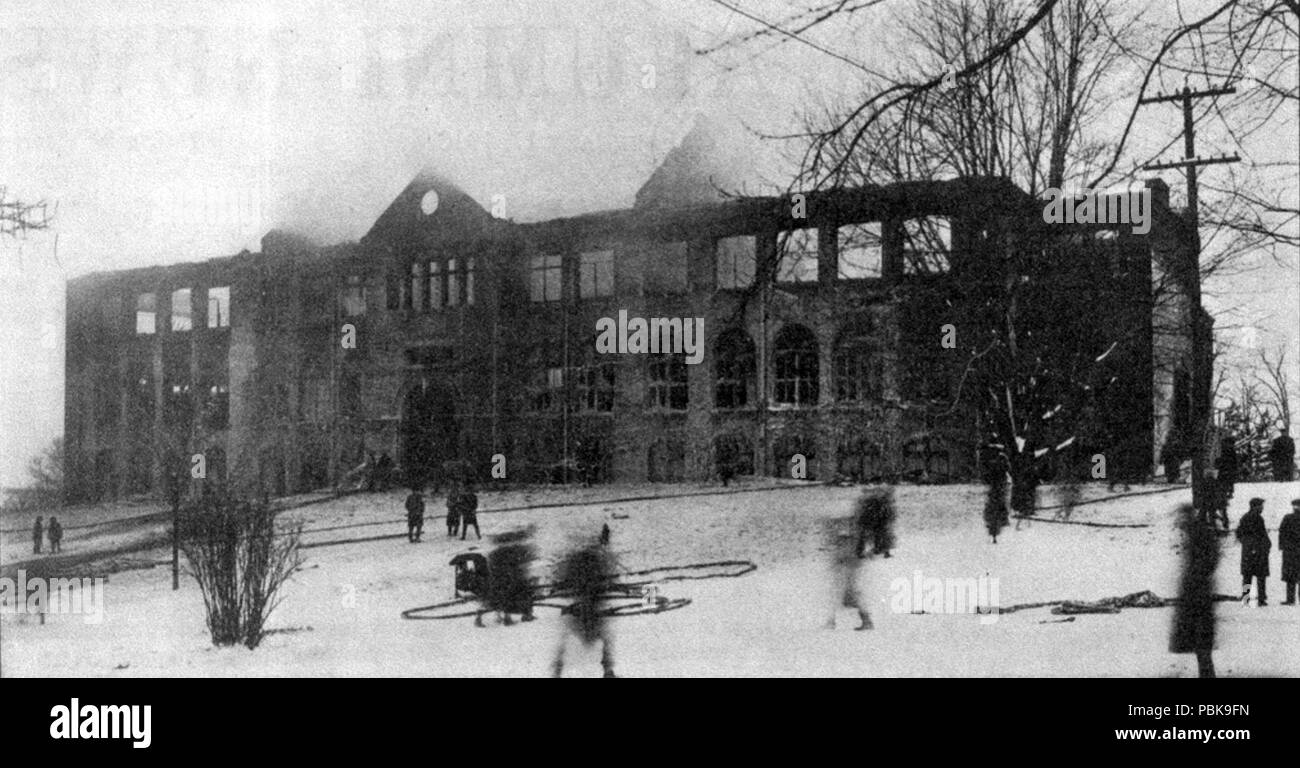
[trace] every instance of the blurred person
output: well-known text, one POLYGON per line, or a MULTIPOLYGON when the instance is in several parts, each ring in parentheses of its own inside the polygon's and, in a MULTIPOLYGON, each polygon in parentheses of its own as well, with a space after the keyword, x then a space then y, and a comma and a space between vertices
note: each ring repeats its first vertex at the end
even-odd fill
POLYGON ((48 536, 50 547, 50 553, 61 552, 61 543, 63 535, 63 529, 61 525, 55 517, 51 517, 48 526, 48 536))
POLYGON ((1300 581, 1300 498, 1291 501, 1291 512, 1284 516, 1279 527, 1278 546, 1282 553, 1282 571, 1281 576, 1286 586, 1286 598, 1283 605, 1295 605, 1297 601, 1297 585, 1300 581))
POLYGON ((552 666, 553 677, 562 676, 567 645, 570 636, 576 637, 584 647, 590 647, 599 641, 601 645, 601 664, 605 678, 615 678, 613 640, 607 625, 607 617, 602 614, 603 603, 613 581, 616 566, 606 546, 596 542, 572 548, 562 559, 557 570, 557 592, 574 598, 574 602, 564 609, 565 624, 552 666))
POLYGON ((1220 555, 1219 544, 1212 523, 1208 524, 1202 515, 1189 504, 1180 509, 1179 522, 1182 534, 1180 587, 1172 624, 1170 650, 1177 654, 1194 653, 1197 659, 1199 676, 1203 678, 1215 678, 1212 654, 1215 637, 1215 604, 1213 590, 1214 575, 1220 555))
POLYGON ((862 566, 866 555, 862 550, 864 541, 858 519, 848 517, 823 520, 823 534, 824 548, 829 554, 831 571, 832 603, 831 613, 823 626, 827 629, 835 629, 838 611, 842 608, 852 608, 858 613, 859 624, 854 630, 868 630, 874 628, 861 590, 862 566))
POLYGON ((1294 476, 1294 465, 1296 449, 1294 441, 1290 436, 1287 428, 1283 428, 1282 433, 1272 443, 1268 455, 1274 481, 1279 482, 1290 482, 1294 476))
POLYGON ((42 545, 43 533, 43 517, 37 516, 34 523, 32 531, 33 543, 33 554, 40 554, 42 545))
POLYGON ((470 525, 474 527, 477 539, 482 539, 476 515, 478 506, 478 499, 472 483, 467 482, 460 486, 456 493, 457 499, 457 508, 461 530, 461 540, 465 540, 470 525))
POLYGON ((505 625, 513 625, 511 614, 520 614, 523 621, 534 621, 533 607, 535 588, 529 572, 536 553, 531 541, 535 528, 530 525, 528 528, 506 532, 492 536, 490 540, 496 545, 487 557, 489 579, 483 610, 476 616, 476 624, 483 627, 482 616, 487 611, 496 611, 505 625))

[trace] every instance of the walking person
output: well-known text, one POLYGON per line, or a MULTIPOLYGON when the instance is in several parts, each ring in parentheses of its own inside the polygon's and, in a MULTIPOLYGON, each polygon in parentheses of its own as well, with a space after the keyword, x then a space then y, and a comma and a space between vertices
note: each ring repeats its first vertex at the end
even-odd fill
POLYGON ((552 666, 552 676, 561 677, 569 635, 576 637, 584 647, 590 647, 599 641, 601 645, 601 664, 605 678, 615 678, 613 640, 607 626, 606 617, 602 614, 603 602, 614 577, 615 565, 607 547, 594 542, 574 548, 565 556, 558 565, 557 593, 574 598, 574 602, 564 609, 565 625, 552 666))
POLYGON ((1262 515, 1264 500, 1260 498, 1252 498, 1249 503, 1249 509, 1239 522, 1236 536, 1241 545, 1241 573, 1243 580, 1242 602, 1249 603, 1252 577, 1256 580, 1258 596, 1257 605, 1261 607, 1268 605, 1267 597, 1266 578, 1270 574, 1269 557, 1272 544, 1262 515))
POLYGON ((461 531, 461 540, 465 540, 470 525, 474 527, 477 539, 482 539, 476 515, 478 505, 478 499, 473 489, 472 483, 466 483, 457 491, 459 516, 461 531))
POLYGON ((62 527, 55 517, 51 517, 48 527, 47 533, 49 541, 51 553, 60 552, 63 533, 62 527))
POLYGON ((1274 439, 1268 454, 1274 481, 1279 482, 1290 482, 1294 476, 1294 466, 1296 449, 1294 441, 1290 436, 1288 430, 1284 427, 1280 436, 1274 439))
POLYGON ((859 624, 854 630, 870 630, 873 626, 860 585, 863 560, 866 556, 862 550, 865 540, 861 536, 860 520, 851 518, 833 518, 824 521, 824 541, 830 556, 832 591, 833 602, 830 615, 823 626, 827 629, 835 629, 838 611, 842 608, 852 608, 858 613, 859 624), (855 536, 854 528, 860 534, 855 536))
POLYGON ((407 515, 408 539, 409 543, 417 543, 421 537, 425 510, 425 505, 421 489, 413 489, 406 499, 405 504, 407 515))
POLYGON ((35 520, 32 531, 33 543, 33 554, 41 554, 42 540, 44 531, 43 524, 43 518, 39 515, 35 520))
POLYGON ((1300 583, 1300 498, 1291 501, 1292 511, 1283 517, 1279 529, 1278 547, 1282 552, 1282 578, 1286 586, 1286 598, 1283 605, 1295 605, 1297 601, 1297 588, 1300 583))
POLYGON ((482 616, 489 611, 496 611, 502 623, 508 626, 514 624, 511 614, 520 614, 523 622, 534 621, 533 605, 536 589, 529 573, 536 552, 531 540, 536 527, 530 526, 523 529, 504 532, 489 538, 496 545, 487 557, 489 579, 482 610, 476 615, 476 625, 483 627, 482 616))

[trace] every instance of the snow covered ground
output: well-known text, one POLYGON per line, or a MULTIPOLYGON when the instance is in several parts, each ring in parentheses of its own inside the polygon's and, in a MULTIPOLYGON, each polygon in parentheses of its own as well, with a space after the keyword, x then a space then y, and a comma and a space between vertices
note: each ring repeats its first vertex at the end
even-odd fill
MULTIPOLYGON (((1071 520, 1148 526, 1096 527, 1035 520, 1007 530, 996 545, 990 543, 980 519, 981 489, 974 486, 903 486, 898 489, 898 545, 892 558, 867 560, 863 575, 876 629, 856 633, 851 612, 839 612, 837 630, 823 628, 834 609, 819 519, 848 514, 861 488, 750 483, 733 492, 714 486, 626 486, 481 492, 482 552, 491 533, 534 523, 542 576, 573 536, 594 534, 607 522, 613 531, 612 547, 627 570, 744 558, 759 568, 745 577, 664 583, 663 596, 691 598, 690 606, 665 613, 612 619, 618 674, 626 676, 1194 676, 1195 659, 1167 652, 1171 608, 1127 608, 1116 614, 1055 615, 1045 607, 992 616, 893 612, 901 586, 919 578, 995 579, 1001 606, 1060 600, 1094 600, 1146 590, 1174 597, 1178 560, 1173 510, 1190 496, 1186 489, 1136 495, 1080 506, 1071 520), (635 501, 613 500, 633 496, 663 496, 635 501)), ((475 628, 472 619, 404 621, 401 611, 451 598, 450 556, 477 544, 446 538, 441 498, 430 503, 423 543, 406 543, 399 493, 334 499, 286 513, 306 523, 307 568, 293 579, 269 625, 276 630, 257 650, 211 648, 197 588, 189 578, 173 593, 164 550, 145 553, 160 566, 111 574, 102 624, 86 624, 79 616, 53 615, 43 627, 33 616, 3 615, 0 655, 5 676, 535 676, 547 674, 562 627, 557 610, 541 609, 533 623, 475 628)), ((1216 666, 1224 676, 1300 675, 1300 607, 1283 607, 1279 554, 1274 549, 1268 608, 1220 602, 1216 666)), ((1273 532, 1300 488, 1295 484, 1239 484, 1232 514, 1235 522, 1251 495, 1266 498, 1266 522, 1273 532)), ((1239 593, 1236 541, 1226 537, 1216 591, 1239 593)), ((570 646, 566 675, 599 676, 598 653, 570 646)), ((1041 495, 1044 507, 1056 503, 1050 488, 1041 495)), ((1089 488, 1089 499, 1105 494, 1102 488, 1089 488)))

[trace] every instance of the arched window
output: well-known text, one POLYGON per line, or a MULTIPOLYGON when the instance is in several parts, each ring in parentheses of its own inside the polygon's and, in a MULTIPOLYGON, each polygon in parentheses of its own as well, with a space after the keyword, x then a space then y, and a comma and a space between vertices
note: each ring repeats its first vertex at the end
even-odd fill
POLYGON ((788 325, 777 335, 774 346, 774 401, 781 404, 814 405, 818 402, 819 388, 818 342, 812 332, 805 327, 798 325, 788 325))
POLYGON ((756 373, 755 366, 755 345, 746 332, 740 329, 732 328, 720 334, 714 344, 715 378, 715 407, 720 408, 738 408, 748 404, 753 390, 756 373))
POLYGON ((836 401, 858 401, 879 399, 882 393, 883 363, 878 346, 867 321, 861 320, 842 330, 834 347, 833 364, 836 401))

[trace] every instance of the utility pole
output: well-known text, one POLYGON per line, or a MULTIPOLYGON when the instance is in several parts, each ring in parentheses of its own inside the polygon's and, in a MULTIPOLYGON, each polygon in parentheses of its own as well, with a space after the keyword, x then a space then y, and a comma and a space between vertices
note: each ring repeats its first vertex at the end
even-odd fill
POLYGON ((1209 397, 1212 377, 1211 362, 1211 339, 1204 317, 1200 273, 1200 254, 1202 245, 1199 233, 1199 215, 1198 166, 1240 161, 1238 155, 1204 158, 1196 156, 1193 105, 1194 100, 1232 94, 1237 90, 1228 86, 1193 92, 1186 84, 1180 92, 1168 95, 1162 94, 1138 100, 1140 105, 1173 102, 1180 102, 1183 115, 1184 159, 1172 162, 1146 164, 1144 170, 1179 168, 1185 170, 1187 187, 1187 220, 1191 242, 1186 289, 1192 304, 1192 360, 1191 364, 1193 425, 1196 441, 1192 471, 1193 503, 1200 509, 1205 465, 1206 441, 1210 407, 1209 397))

